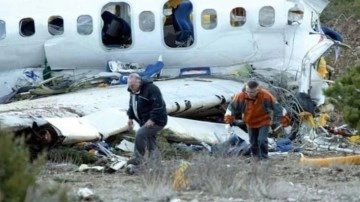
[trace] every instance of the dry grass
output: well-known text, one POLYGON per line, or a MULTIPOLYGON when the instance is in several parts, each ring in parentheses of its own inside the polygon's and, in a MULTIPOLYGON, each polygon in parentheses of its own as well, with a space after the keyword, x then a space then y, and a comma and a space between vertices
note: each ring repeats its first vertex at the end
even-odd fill
POLYGON ((188 177, 190 179, 190 189, 195 190, 204 191, 219 196, 248 198, 252 197, 265 199, 272 198, 268 190, 273 182, 269 176, 269 171, 270 167, 267 162, 255 162, 251 159, 246 159, 237 157, 231 158, 217 158, 206 155, 197 155, 193 160, 189 169, 188 177))
POLYGON ((73 201, 76 199, 74 198, 70 198, 68 194, 69 192, 68 188, 66 188, 63 184, 51 183, 53 184, 48 183, 46 184, 37 184, 34 186, 29 188, 26 195, 25 202, 50 202, 48 201, 55 202, 68 202, 73 201))
POLYGON ((105 201, 170 201, 176 198, 186 201, 191 201, 195 199, 199 201, 248 201, 360 201, 360 196, 356 193, 360 183, 360 166, 334 166, 327 168, 320 168, 299 165, 299 155, 291 154, 284 156, 273 156, 268 162, 256 162, 242 157, 234 158, 218 158, 205 154, 198 154, 188 161, 189 166, 185 173, 185 179, 189 182, 188 186, 178 191, 173 190, 174 174, 182 164, 182 160, 165 160, 148 158, 135 175, 128 175, 121 171, 112 174, 100 173, 83 173, 68 171, 58 171, 44 172, 43 176, 44 184, 55 177, 73 180, 63 180, 63 184, 70 186, 72 191, 82 187, 89 187, 105 201))
POLYGON ((174 197, 175 193, 172 188, 172 176, 175 170, 175 162, 171 161, 166 163, 162 161, 160 155, 159 151, 157 151, 149 158, 147 154, 144 162, 138 169, 138 174, 140 178, 141 186, 140 194, 138 196, 134 196, 131 201, 170 201, 171 198, 174 197))

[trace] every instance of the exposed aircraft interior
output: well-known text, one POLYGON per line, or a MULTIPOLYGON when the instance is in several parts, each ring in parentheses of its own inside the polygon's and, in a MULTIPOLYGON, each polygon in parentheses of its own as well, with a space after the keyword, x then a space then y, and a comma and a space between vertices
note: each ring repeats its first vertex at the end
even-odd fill
POLYGON ((20 34, 23 36, 28 37, 26 36, 31 36, 35 34, 35 24, 33 19, 31 18, 24 18, 20 23, 20 34))
POLYGON ((192 21, 191 16, 192 16, 193 6, 191 2, 187 0, 184 0, 177 4, 173 5, 169 4, 165 4, 164 7, 165 22, 164 23, 164 40, 166 45, 170 47, 188 47, 192 45, 194 41, 194 30, 192 21))
POLYGON ((102 36, 102 41, 104 45, 110 48, 126 48, 130 46, 132 42, 131 27, 129 21, 124 20, 124 16, 128 16, 129 8, 126 3, 118 3, 120 4, 106 6, 101 16, 103 21, 102 36), (113 8, 113 12, 110 12, 111 8, 113 8), (121 11, 126 11, 124 12, 121 11))
POLYGON ((59 35, 63 34, 64 30, 64 21, 62 17, 58 16, 53 16, 49 18, 48 25, 48 29, 50 34, 55 35, 59 35))

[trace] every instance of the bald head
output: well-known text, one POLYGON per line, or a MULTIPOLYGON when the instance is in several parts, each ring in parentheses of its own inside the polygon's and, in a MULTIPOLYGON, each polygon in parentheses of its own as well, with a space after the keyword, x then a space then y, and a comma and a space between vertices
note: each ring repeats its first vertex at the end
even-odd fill
POLYGON ((128 88, 133 92, 138 92, 140 88, 141 84, 141 78, 139 74, 135 73, 131 73, 128 77, 128 82, 127 80, 128 86, 128 88))

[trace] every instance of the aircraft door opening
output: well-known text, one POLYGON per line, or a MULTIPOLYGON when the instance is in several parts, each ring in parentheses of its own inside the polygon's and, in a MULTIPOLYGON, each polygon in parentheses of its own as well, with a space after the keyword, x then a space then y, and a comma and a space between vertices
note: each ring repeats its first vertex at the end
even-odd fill
POLYGON ((128 3, 122 2, 115 3, 111 3, 107 4, 103 7, 101 17, 103 21, 102 31, 101 35, 103 44, 106 48, 111 49, 124 49, 129 48, 132 44, 131 22, 130 7, 128 3))
POLYGON ((188 47, 192 45, 194 41, 193 15, 193 7, 192 3, 188 0, 179 0, 181 1, 173 0, 169 0, 163 7, 164 20, 163 21, 164 41, 167 46, 173 48, 188 47))

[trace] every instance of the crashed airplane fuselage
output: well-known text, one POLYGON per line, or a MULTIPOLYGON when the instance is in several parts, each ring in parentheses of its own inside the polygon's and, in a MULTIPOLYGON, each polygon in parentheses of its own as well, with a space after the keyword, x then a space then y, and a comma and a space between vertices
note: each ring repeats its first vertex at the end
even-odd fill
POLYGON ((162 74, 176 76, 182 67, 210 67, 213 74, 227 74, 245 65, 255 68, 285 72, 291 76, 300 92, 309 93, 317 104, 323 103, 324 99, 320 90, 327 85, 314 69, 314 65, 321 55, 335 43, 323 35, 320 25, 319 15, 327 4, 327 0, 256 0, 250 1, 228 0, 221 3, 204 0, 194 0, 174 1, 156 0, 90 1, 80 0, 72 1, 71 5, 60 1, 34 0, 36 1, 17 0, 4 3, 0 6, 0 69, 1 95, 7 94, 27 67, 34 67, 41 72, 46 59, 53 70, 71 69, 73 72, 104 69, 109 59, 144 64, 152 63, 161 53, 165 64, 162 74))

